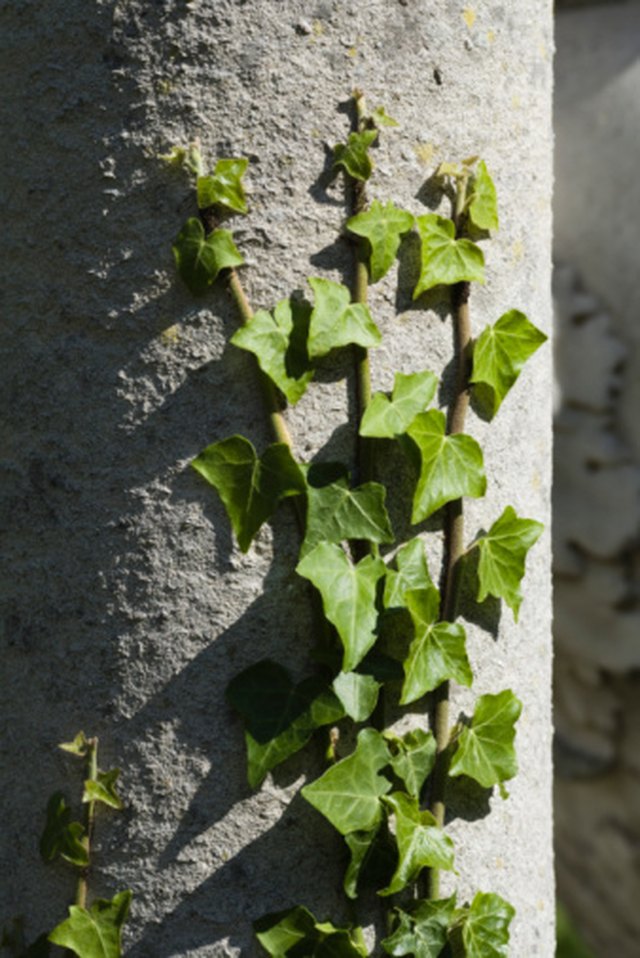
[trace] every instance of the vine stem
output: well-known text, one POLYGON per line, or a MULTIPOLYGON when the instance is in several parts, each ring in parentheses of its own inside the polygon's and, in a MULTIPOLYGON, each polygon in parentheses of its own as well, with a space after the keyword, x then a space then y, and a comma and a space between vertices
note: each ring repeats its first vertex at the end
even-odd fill
MULTIPOLYGON (((85 830, 84 843, 87 853, 89 863, 80 870, 77 886, 75 903, 78 907, 86 908, 88 892, 88 878, 90 865, 92 840, 95 823, 96 801, 92 800, 87 803, 85 819, 85 830)), ((87 778, 95 782, 98 775, 98 741, 97 736, 87 740, 87 778)))
MULTIPOLYGON (((470 352, 471 334, 469 303, 470 283, 463 282, 456 285, 452 292, 452 311, 456 365, 456 377, 453 402, 449 409, 448 435, 463 432, 469 401, 470 352)), ((444 527, 444 565, 441 595, 440 620, 451 622, 455 620, 459 587, 459 562, 464 552, 464 519, 462 498, 448 504, 444 527)), ((449 682, 445 682, 435 690, 433 708, 433 730, 436 742, 436 760, 431 782, 430 810, 441 828, 444 824, 446 807, 445 791, 449 764, 450 721, 449 682)), ((460 235, 464 218, 468 179, 468 172, 464 172, 457 185, 453 218, 456 229, 456 237, 460 235)), ((440 891, 440 869, 429 869, 427 881, 427 896, 432 899, 438 898, 440 891)))

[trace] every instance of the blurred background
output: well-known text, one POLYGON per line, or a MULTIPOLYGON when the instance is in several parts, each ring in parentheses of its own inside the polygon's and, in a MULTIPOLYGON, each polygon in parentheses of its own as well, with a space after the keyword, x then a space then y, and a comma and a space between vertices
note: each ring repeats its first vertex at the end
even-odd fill
POLYGON ((557 884, 560 909, 557 958, 635 958, 640 955, 640 176, 640 2, 558 0, 556 7, 555 167, 554 288, 556 311, 556 371, 554 517, 555 663, 555 802, 557 884))

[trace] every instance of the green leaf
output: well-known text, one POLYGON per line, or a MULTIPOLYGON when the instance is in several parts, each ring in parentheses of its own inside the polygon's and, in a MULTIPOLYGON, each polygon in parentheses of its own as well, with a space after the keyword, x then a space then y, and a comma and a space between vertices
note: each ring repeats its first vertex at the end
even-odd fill
POLYGON ((505 397, 518 378, 527 359, 547 340, 547 336, 531 323, 524 313, 514 309, 502 315, 493 326, 487 327, 478 338, 473 349, 473 368, 470 380, 476 387, 475 391, 483 405, 487 407, 491 417, 495 415, 505 397))
POLYGON ((417 537, 410 541, 399 550, 395 557, 397 571, 391 569, 387 570, 385 582, 384 603, 385 608, 406 608, 405 596, 408 591, 418 589, 426 590, 432 593, 432 602, 435 608, 439 608, 439 594, 430 577, 423 541, 417 537))
POLYGON ((345 929, 337 928, 330 922, 317 922, 314 916, 303 906, 298 906, 292 909, 267 915, 254 922, 254 930, 261 945, 267 953, 275 958, 344 958, 365 958, 367 953, 360 928, 345 929))
POLYGON ((55 860, 59 855, 68 862, 79 867, 88 866, 89 858, 86 845, 83 840, 85 833, 84 826, 78 822, 70 821, 71 811, 62 792, 56 792, 50 798, 47 806, 46 821, 39 845, 41 857, 47 862, 55 860))
POLYGON ((484 284, 484 257, 480 248, 468 239, 456 239, 454 222, 448 219, 432 213, 415 218, 421 240, 421 274, 413 295, 414 299, 418 298, 422 293, 440 284, 450 285, 465 281, 477 281, 484 284))
POLYGON ((302 789, 302 796, 327 818, 343 836, 355 831, 373 831, 382 821, 382 808, 379 799, 391 789, 391 782, 379 772, 390 762, 390 757, 384 738, 376 731, 368 727, 359 733, 356 750, 349 756, 328 769, 320 778, 302 789))
POLYGON ((392 733, 385 733, 392 754, 391 763, 394 772, 403 782, 409 795, 419 800, 422 787, 428 776, 434 767, 436 755, 436 743, 432 732, 416 729, 407 732, 401 739, 392 733))
POLYGON ((426 410, 434 396, 438 382, 437 378, 430 370, 411 374, 396 373, 391 400, 383 393, 375 393, 364 413, 359 430, 361 436, 369 437, 392 438, 404 434, 418 414, 426 410))
POLYGON ((90 742, 86 737, 84 732, 80 731, 71 742, 60 743, 58 747, 62 750, 80 757, 86 757, 91 746, 90 742))
POLYGON ((418 958, 439 958, 446 944, 448 927, 454 916, 456 899, 455 895, 448 899, 421 901, 408 912, 401 909, 394 909, 399 919, 399 924, 392 934, 380 943, 388 955, 397 956, 414 955, 418 958))
POLYGON ((244 158, 218 160, 216 164, 213 174, 197 177, 197 200, 199 209, 204 209, 216 205, 233 212, 246 214, 248 210, 242 178, 248 166, 248 160, 244 158))
POLYGON ((362 722, 369 718, 376 706, 381 685, 373 676, 352 672, 340 672, 333 682, 332 687, 346 714, 356 722, 362 722))
POLYGON ((434 816, 428 811, 420 811, 417 799, 400 792, 396 792, 381 799, 395 817, 396 827, 395 832, 399 855, 399 863, 389 885, 377 893, 384 897, 395 894, 416 880, 424 866, 446 870, 453 869, 454 856, 453 842, 438 825, 434 816))
POLYGON ((497 230, 499 226, 497 198, 495 186, 484 161, 480 161, 477 171, 473 179, 468 210, 471 221, 478 228, 484 230, 497 230))
POLYGON ((400 236, 413 228, 414 218, 412 214, 397 207, 390 201, 384 207, 378 200, 374 200, 369 209, 350 218, 346 225, 349 231, 368 240, 371 248, 369 267, 371 283, 375 283, 386 274, 394 262, 400 243, 400 236))
POLYGON ((383 106, 379 106, 372 111, 370 118, 371 122, 378 128, 385 127, 398 127, 399 123, 387 114, 383 106))
POLYGON ((127 890, 115 895, 112 900, 96 899, 89 910, 73 905, 69 909, 69 918, 57 926, 48 936, 50 942, 71 950, 80 958, 121 958, 121 932, 128 913, 132 895, 131 891, 127 890))
POLYGON ((486 789, 515 777, 518 767, 514 745, 515 733, 515 724, 521 714, 522 704, 510 689, 496 694, 486 694, 480 697, 476 704, 470 727, 465 727, 461 732, 449 769, 449 775, 453 777, 465 775, 473 779, 486 789))
POLYGON ((178 169, 184 166, 188 171, 198 176, 203 175, 203 160, 197 143, 191 143, 186 147, 175 145, 171 145, 169 153, 165 154, 158 154, 158 158, 173 167, 178 169))
POLYGON ((373 164, 368 152, 370 146, 374 143, 378 136, 378 131, 374 129, 350 133, 346 144, 339 144, 334 147, 334 168, 341 167, 352 177, 361 181, 366 181, 370 177, 373 170, 373 164))
POLYGON ((379 826, 369 831, 355 831, 345 835, 345 841, 349 849, 351 857, 344 878, 343 886, 346 896, 354 900, 357 896, 357 884, 367 859, 371 852, 372 846, 379 832, 379 826))
POLYGON ((331 350, 351 344, 359 345, 364 348, 376 347, 381 341, 381 335, 367 306, 357 303, 352 303, 350 291, 342 284, 324 278, 309 278, 308 281, 314 293, 314 306, 311 314, 308 343, 309 356, 314 359, 327 355, 331 350))
POLYGON ((457 912, 455 923, 450 933, 450 937, 454 958, 508 958, 509 927, 516 910, 505 900, 496 894, 477 892, 470 906, 457 912))
POLYGON ((555 958, 596 958, 591 949, 587 947, 571 920, 566 910, 562 905, 558 903, 557 912, 556 931, 557 941, 555 958))
POLYGON ((120 769, 116 768, 106 772, 98 772, 97 779, 87 779, 84 783, 84 789, 82 800, 84 802, 98 801, 111 807, 119 810, 123 808, 123 804, 115 788, 115 784, 120 774, 120 769))
POLYGON ((353 566, 339 545, 322 542, 306 555, 297 567, 298 574, 310 580, 321 593, 325 615, 336 628, 344 648, 342 671, 348 672, 354 669, 374 644, 376 639, 377 610, 375 604, 377 583, 384 574, 385 566, 382 560, 369 555, 353 566))
POLYGON ((485 535, 477 540, 472 547, 479 549, 478 576, 479 584, 478 601, 482 602, 489 595, 503 599, 513 611, 515 621, 517 621, 522 599, 520 586, 525 570, 525 562, 528 551, 537 541, 543 530, 543 525, 535 520, 518 518, 513 508, 509 505, 485 535))
POLYGON ((231 232, 219 228, 206 237, 203 225, 199 219, 193 217, 188 219, 175 241, 172 247, 178 273, 193 295, 202 295, 213 284, 222 269, 243 265, 244 259, 234 244, 231 232))
POLYGON ((367 540, 378 543, 391 543, 394 538, 385 506, 386 488, 379 483, 369 482, 353 489, 349 489, 347 469, 340 464, 320 464, 311 466, 306 470, 307 488, 307 516, 305 537, 301 550, 301 556, 305 556, 314 546, 323 541, 336 543, 349 540, 367 540))
POLYGON ((259 459, 252 442, 241 436, 234 436, 208 446, 192 461, 192 465, 217 491, 226 509, 241 550, 246 553, 251 542, 263 523, 271 517, 280 501, 287 497, 304 493, 306 489, 304 476, 287 445, 280 443, 270 445, 259 459))
POLYGON ((282 392, 290 404, 295 404, 305 392, 314 374, 309 365, 306 346, 309 324, 310 308, 307 303, 284 299, 278 303, 272 314, 264 310, 257 311, 250 322, 236 331, 230 339, 233 344, 254 354, 262 370, 282 392))
POLYGON ((449 622, 434 622, 438 615, 437 599, 434 600, 434 590, 409 590, 404 597, 414 625, 414 637, 404 663, 405 679, 402 690, 400 704, 405 705, 415 701, 450 679, 464 686, 471 686, 473 678, 465 647, 466 635, 462 625, 449 622))
POLYGON ((303 747, 317 728, 338 722, 346 712, 337 697, 319 677, 308 678, 295 685, 286 669, 275 662, 264 660, 245 670, 233 679, 227 689, 227 697, 231 705, 243 716, 246 726, 245 738, 247 749, 249 785, 253 788, 258 787, 269 771, 303 747))
POLYGON ((412 523, 418 523, 429 517, 443 505, 464 496, 478 498, 484 495, 486 486, 482 449, 474 439, 464 434, 446 435, 446 416, 438 409, 417 415, 407 432, 419 449, 421 460, 421 469, 413 501, 412 523))

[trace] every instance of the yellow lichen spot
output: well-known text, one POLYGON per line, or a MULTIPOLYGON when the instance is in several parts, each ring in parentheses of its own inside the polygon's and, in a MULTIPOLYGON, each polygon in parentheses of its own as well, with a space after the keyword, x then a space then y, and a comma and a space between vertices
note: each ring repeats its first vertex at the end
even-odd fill
POLYGON ((538 43, 538 51, 542 59, 548 59, 548 53, 547 46, 541 39, 538 43))
POLYGON ((468 28, 470 29, 474 26, 476 19, 476 13, 474 9, 470 7, 468 7, 463 10, 462 16, 468 28))
POLYGON ((498 869, 502 869, 505 867, 505 863, 503 858, 499 857, 495 859, 495 868, 498 869))
POLYGON ((436 152, 436 147, 431 143, 419 144, 414 145, 414 152, 420 164, 426 167, 430 164, 436 152))
POLYGON ((511 252, 512 254, 512 258, 514 263, 519 263, 523 260, 524 254, 524 246, 521 240, 518 240, 513 243, 511 252))
POLYGON ((536 906, 537 910, 541 912, 545 910, 546 906, 544 900, 540 899, 537 903, 536 906))
POLYGON ((174 345, 179 341, 180 335, 179 324, 174 324, 164 329, 161 333, 161 339, 165 345, 174 345))
POLYGON ((538 491, 542 486, 542 481, 540 473, 537 471, 535 471, 532 477, 531 485, 533 490, 538 491))
POLYGON ((319 20, 315 20, 312 25, 313 33, 317 36, 322 36, 325 31, 325 27, 323 23, 319 20))
POLYGON ((521 105, 521 98, 517 95, 513 95, 511 100, 512 108, 515 109, 520 109, 521 105))
POLYGON ((350 58, 354 58, 358 56, 358 52, 357 47, 353 46, 348 49, 347 54, 350 58))
POLYGON ((486 36, 488 43, 492 44, 495 42, 496 38, 496 33, 492 30, 488 30, 486 36))
POLYGON ((322 135, 321 131, 317 128, 313 128, 311 131, 311 137, 314 139, 319 139, 323 136, 322 135))

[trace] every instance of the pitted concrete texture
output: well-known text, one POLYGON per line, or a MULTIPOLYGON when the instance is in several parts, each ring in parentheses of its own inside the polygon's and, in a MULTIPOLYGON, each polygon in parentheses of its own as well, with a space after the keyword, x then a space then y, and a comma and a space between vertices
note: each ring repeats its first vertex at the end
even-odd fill
MULTIPOLYGON (((346 214, 341 184, 326 185, 329 149, 350 127, 344 104, 356 84, 402 124, 382 137, 371 194, 423 213, 435 194, 424 185, 441 161, 480 154, 493 172, 501 202, 502 230, 485 244, 488 283, 472 293, 474 331, 515 306, 549 330, 551 5, 545 0, 470 3, 418 0, 166 0, 93 3, 15 0, 1 9, 6 206, 3 363, 3 733, 1 767, 5 805, 2 830, 0 918, 24 914, 29 940, 61 920, 75 888, 71 871, 39 863, 37 846, 46 798, 57 787, 78 795, 80 771, 55 745, 82 729, 101 738, 103 767, 121 766, 125 813, 100 815, 92 890, 101 896, 131 886, 135 897, 124 949, 130 958, 255 954, 250 922, 263 913, 303 902, 321 918, 346 921, 341 839, 296 792, 321 766, 320 749, 306 749, 252 794, 247 786, 241 724, 224 702, 224 686, 244 667, 268 655, 303 676, 312 669, 307 591, 294 572, 298 542, 293 516, 284 508, 245 556, 237 552, 220 502, 187 465, 206 444, 239 431, 263 448, 269 438, 249 356, 226 345, 237 320, 224 289, 196 302, 175 280, 169 244, 194 206, 187 182, 155 159, 171 145, 200 136, 207 157, 249 156, 252 212, 233 227, 248 264, 242 274, 255 307, 270 307, 315 274, 349 281, 351 251, 339 235, 346 214)), ((458 877, 446 877, 444 894, 457 885, 462 901, 479 889, 500 892, 516 906, 511 955, 548 958, 554 950, 550 791, 550 655, 549 532, 530 555, 519 625, 504 611, 495 630, 468 624, 477 695, 511 686, 525 704, 517 739, 521 769, 505 802, 496 794, 452 797, 450 831, 456 842, 458 877)), ((467 508, 469 540, 512 503, 519 513, 549 522, 551 349, 542 349, 530 362, 492 425, 470 416, 468 430, 483 444, 490 483, 487 497, 467 508)), ((396 271, 372 291, 371 306, 385 338, 373 357, 374 388, 389 388, 394 370, 447 369, 453 344, 443 294, 411 303, 416 258, 405 252, 396 271)), ((353 391, 353 365, 343 356, 324 365, 317 382, 288 417, 300 458, 353 458, 353 435, 344 426, 353 391)), ((472 706, 473 696, 455 694, 454 713, 472 706)), ((440 522, 429 544, 436 570, 440 522)))

